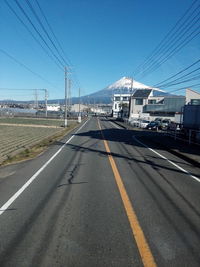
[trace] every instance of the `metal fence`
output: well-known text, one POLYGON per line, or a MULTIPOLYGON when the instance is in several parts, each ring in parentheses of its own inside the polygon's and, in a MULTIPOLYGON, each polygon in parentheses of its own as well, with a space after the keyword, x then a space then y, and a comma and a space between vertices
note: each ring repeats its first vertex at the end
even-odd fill
MULTIPOLYGON (((188 144, 191 144, 200 146, 200 130, 187 129, 183 129, 175 127, 174 129, 168 129, 164 130, 157 128, 157 132, 160 134, 171 137, 172 138, 175 140, 179 140, 188 144)), ((139 127, 139 125, 137 122, 137 120, 135 123, 131 123, 128 119, 124 119, 124 123, 129 126, 135 128, 135 127, 139 127)), ((146 129, 142 129, 145 130, 146 132, 146 129)))
POLYGON ((162 131, 163 134, 171 137, 175 139, 175 140, 179 140, 185 142, 189 144, 199 145, 200 147, 200 131, 195 130, 191 129, 186 130, 182 129, 184 130, 177 130, 171 131, 173 130, 162 131))

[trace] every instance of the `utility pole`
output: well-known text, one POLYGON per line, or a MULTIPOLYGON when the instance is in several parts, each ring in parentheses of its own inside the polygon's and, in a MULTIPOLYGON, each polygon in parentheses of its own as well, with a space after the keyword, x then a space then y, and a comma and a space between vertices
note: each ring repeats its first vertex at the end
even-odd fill
POLYGON ((38 109, 38 92, 36 88, 35 93, 35 105, 37 111, 38 109))
POLYGON ((67 105, 68 91, 68 80, 67 73, 68 75, 67 71, 67 67, 65 67, 65 110, 64 123, 64 127, 67 127, 67 105))
POLYGON ((129 118, 130 118, 131 110, 131 98, 133 94, 133 77, 131 77, 131 84, 130 91, 129 104, 128 117, 129 118))
POLYGON ((130 91, 130 95, 132 95, 133 87, 133 77, 131 77, 131 84, 130 91))
POLYGON ((78 122, 81 123, 81 116, 80 103, 80 87, 79 89, 79 111, 78 118, 78 122))
POLYGON ((44 89, 45 93, 45 117, 47 117, 47 104, 48 96, 47 89, 44 89))
POLYGON ((68 110, 70 113, 71 109, 71 79, 68 79, 68 110))

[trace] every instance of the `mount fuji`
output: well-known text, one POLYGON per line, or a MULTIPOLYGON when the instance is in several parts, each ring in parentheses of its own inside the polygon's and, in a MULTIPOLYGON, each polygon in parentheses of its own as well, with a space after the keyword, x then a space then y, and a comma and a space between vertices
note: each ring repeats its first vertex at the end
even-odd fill
POLYGON ((127 77, 122 77, 121 79, 115 82, 103 89, 89 95, 83 96, 81 98, 81 102, 86 104, 86 103, 90 104, 95 103, 108 104, 112 102, 112 98, 113 94, 124 94, 132 92, 137 89, 154 89, 154 91, 156 91, 160 94, 165 93, 164 91, 157 88, 153 88, 144 84, 141 83, 131 78, 127 77))
MULTIPOLYGON (((151 87, 141 83, 131 78, 127 77, 122 77, 122 78, 103 89, 91 94, 87 95, 81 97, 80 102, 83 104, 111 104, 112 102, 112 98, 114 94, 123 94, 130 93, 137 89, 153 89, 155 94, 160 95, 164 95, 168 94, 164 91, 160 89, 151 87)), ((71 104, 75 104, 79 103, 79 97, 73 97, 71 102, 73 103, 71 104)), ((49 103, 55 103, 59 102, 60 103, 64 103, 64 99, 60 100, 56 99, 58 100, 50 100, 49 103)))
POLYGON ((141 83, 136 81, 136 80, 126 77, 124 77, 110 85, 103 90, 123 90, 127 91, 126 90, 130 91, 131 87, 134 91, 134 89, 150 89, 150 87, 141 83))

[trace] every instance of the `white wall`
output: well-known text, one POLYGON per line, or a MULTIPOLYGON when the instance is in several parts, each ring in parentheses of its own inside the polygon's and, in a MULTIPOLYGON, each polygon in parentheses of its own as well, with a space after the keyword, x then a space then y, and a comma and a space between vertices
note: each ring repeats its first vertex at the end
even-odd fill
POLYGON ((200 93, 194 91, 190 89, 186 89, 186 104, 188 104, 191 100, 192 99, 200 99, 200 93))

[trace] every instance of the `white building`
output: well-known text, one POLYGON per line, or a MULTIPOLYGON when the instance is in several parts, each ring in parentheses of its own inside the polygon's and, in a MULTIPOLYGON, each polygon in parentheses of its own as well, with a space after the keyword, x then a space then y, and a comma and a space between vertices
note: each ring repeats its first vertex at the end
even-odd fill
POLYGON ((60 111, 61 108, 59 104, 48 104, 47 107, 47 111, 60 111))
POLYGON ((113 99, 113 104, 112 111, 113 117, 121 117, 122 111, 123 113, 128 111, 129 104, 130 94, 114 94, 113 99))
POLYGON ((139 89, 135 91, 131 97, 130 106, 130 110, 129 119, 136 118, 145 118, 149 119, 149 115, 142 112, 145 105, 158 103, 164 99, 164 96, 156 96, 157 95, 153 92, 160 92, 152 89, 139 89))

